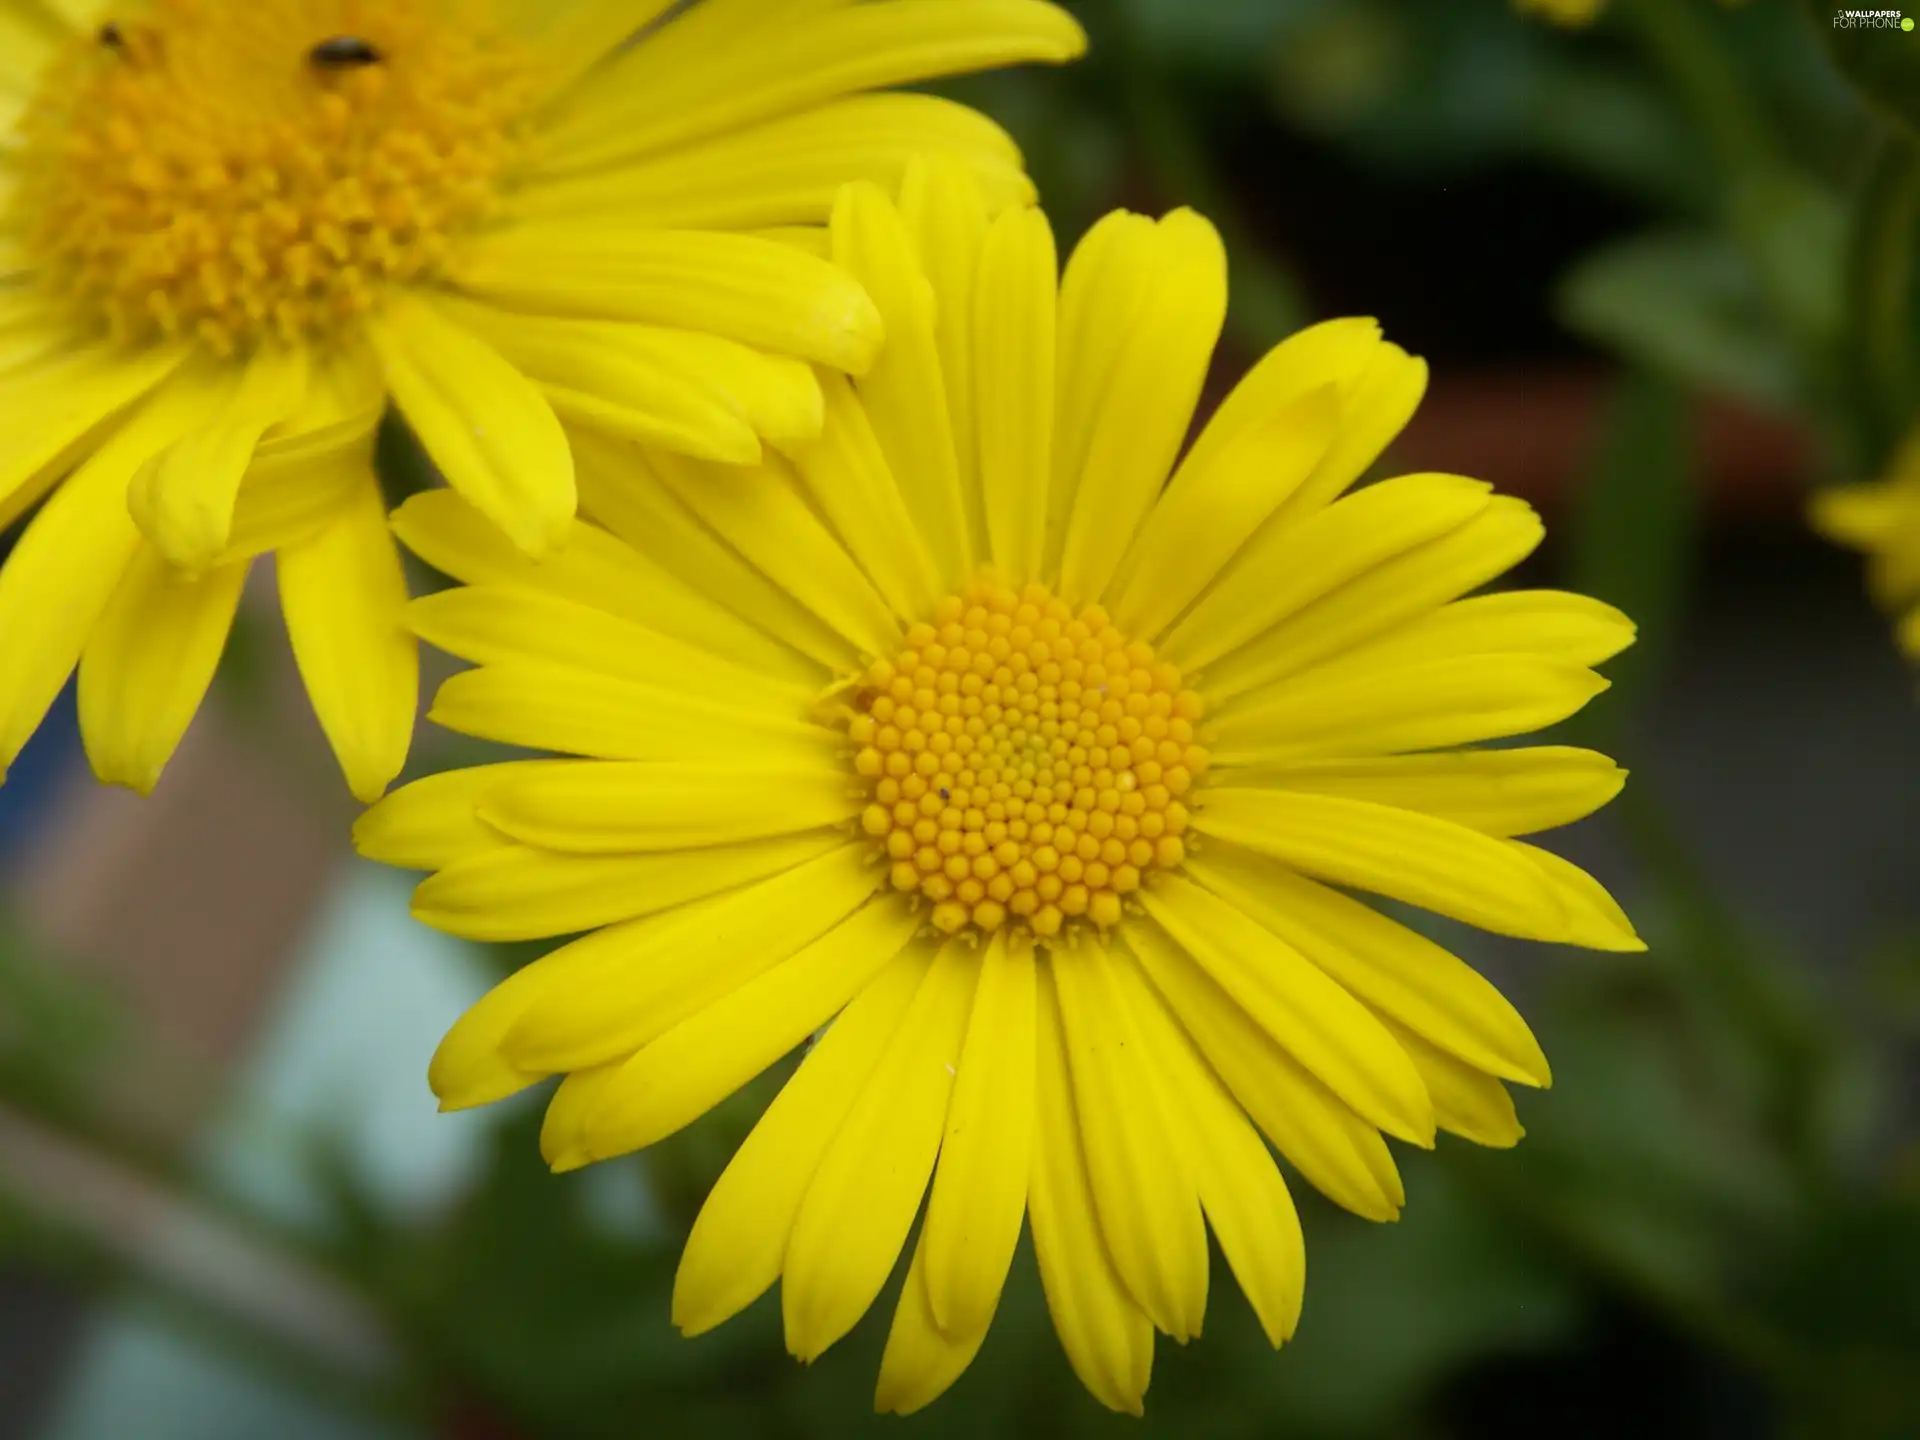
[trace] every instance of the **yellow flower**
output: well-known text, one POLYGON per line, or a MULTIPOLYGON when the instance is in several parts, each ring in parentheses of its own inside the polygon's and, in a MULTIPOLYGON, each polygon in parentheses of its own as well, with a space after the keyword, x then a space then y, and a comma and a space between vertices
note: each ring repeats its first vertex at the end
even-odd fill
POLYGON ((855 283, 824 260, 821 227, 839 184, 858 177, 896 183, 910 153, 931 149, 966 163, 997 205, 1032 196, 1012 142, 989 121, 956 103, 878 88, 1018 60, 1067 60, 1083 47, 1076 23, 1038 0, 347 0, 0 0, 0 530, 51 494, 0 579, 0 777, 77 664, 86 745, 102 778, 150 789, 206 691, 253 557, 275 551, 282 605, 310 695, 356 795, 377 797, 403 763, 415 706, 416 652, 399 619, 407 595, 370 466, 373 428, 391 399, 452 485, 528 552, 545 552, 572 524, 576 497, 570 433, 632 436, 713 461, 757 462, 763 437, 783 444, 819 434, 823 405, 812 367, 863 371, 882 339, 880 315, 855 283))
POLYGON ((1868 585, 1878 604, 1901 615, 1896 632, 1898 644, 1907 655, 1920 661, 1920 433, 1913 435, 1897 451, 1886 479, 1877 483, 1836 488, 1815 496, 1810 508, 1813 527, 1827 537, 1868 554, 1868 585))
POLYGON ((542 1147, 558 1170, 650 1145, 827 1027, 707 1199, 679 1270, 673 1314, 689 1334, 720 1324, 780 1279, 789 1348, 809 1361, 848 1331, 879 1293, 931 1190, 880 1376, 878 1405, 906 1412, 929 1402, 966 1367, 987 1330, 1025 1217, 1059 1334, 1077 1373, 1105 1405, 1140 1410, 1156 1328, 1183 1340, 1201 1330, 1211 1227, 1274 1344, 1292 1333, 1302 1299, 1302 1236, 1264 1134, 1314 1186, 1363 1216, 1392 1219, 1404 1195, 1381 1132, 1426 1147, 1438 1126, 1498 1146, 1521 1134, 1502 1080, 1544 1086, 1549 1069, 1520 1015, 1459 958, 1346 893, 1367 890, 1506 934, 1625 951, 1641 944, 1603 888, 1574 866, 1515 838, 1577 820, 1615 795, 1623 775, 1605 756, 1566 747, 1471 749, 1564 719, 1606 685, 1588 667, 1631 643, 1631 623, 1604 604, 1544 590, 1461 598, 1523 558, 1542 537, 1534 512, 1473 479, 1418 473, 1349 491, 1416 408, 1427 372, 1364 319, 1319 324, 1276 348, 1239 386, 1176 465, 1226 310, 1225 259, 1213 227, 1192 212, 1107 217, 1058 276, 1047 220, 1023 205, 990 219, 981 195, 950 167, 913 168, 896 205, 871 184, 849 187, 832 215, 833 256, 861 279, 886 318, 888 348, 859 381, 828 376, 823 437, 736 472, 601 439, 581 447, 584 519, 556 560, 526 563, 451 492, 415 497, 394 518, 404 542, 463 586, 413 604, 417 633, 477 665, 440 689, 433 717, 461 732, 568 755, 453 771, 404 788, 362 817, 356 841, 367 856, 426 870, 414 913, 452 934, 500 940, 592 932, 525 967, 476 1004, 442 1043, 430 1079, 447 1109, 486 1103, 559 1073, 542 1147))

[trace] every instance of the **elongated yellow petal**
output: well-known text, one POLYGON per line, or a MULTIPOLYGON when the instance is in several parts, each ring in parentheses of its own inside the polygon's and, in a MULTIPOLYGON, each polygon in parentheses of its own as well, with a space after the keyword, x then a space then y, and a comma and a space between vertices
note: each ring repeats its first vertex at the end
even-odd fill
MULTIPOLYGON (((899 209, 917 254, 919 268, 933 292, 935 318, 972 316, 978 266, 991 211, 978 185, 960 166, 938 156, 921 155, 909 164, 899 187, 899 209)), ((936 325, 934 338, 944 381, 945 400, 953 436, 962 506, 967 514, 967 532, 975 549, 983 548, 985 535, 978 460, 972 325, 946 323, 936 325)), ((888 327, 898 344, 898 325, 888 327)))
POLYGON ((1060 584, 1067 594, 1090 599, 1101 594, 1166 480, 1187 433, 1226 313, 1226 257, 1214 226, 1190 210, 1176 210, 1160 221, 1149 253, 1152 266, 1140 312, 1106 378, 1086 443, 1085 479, 1076 482, 1060 564, 1060 584))
POLYGON ((1393 807, 1339 797, 1214 787, 1195 825, 1208 835, 1242 845, 1320 879, 1381 894, 1500 933, 1540 939, 1561 939, 1569 933, 1570 919, 1544 873, 1515 848, 1519 842, 1497 840, 1450 822, 1393 807))
POLYGON ((1559 591, 1513 590, 1475 596, 1444 605, 1312 669, 1316 678, 1338 673, 1378 673, 1412 662, 1468 656, 1531 655, 1583 666, 1595 666, 1627 648, 1636 637, 1633 622, 1615 608, 1588 597, 1559 591))
POLYGON ((1575 664, 1518 655, 1493 655, 1408 663, 1371 672, 1330 667, 1332 673, 1307 672, 1250 694, 1220 715, 1209 732, 1211 752, 1219 764, 1280 765, 1323 757, 1391 754, 1466 744, 1533 732, 1571 716, 1610 686, 1607 680, 1575 664))
POLYGON ((175 377, 106 439, 34 518, 0 571, 0 664, 0 776, 24 746, 79 661, 90 632, 105 609, 140 541, 125 506, 125 488, 144 462, 212 412, 220 396, 220 375, 196 369, 175 377))
POLYGON ((1314 468, 1334 438, 1339 417, 1338 389, 1323 385, 1275 409, 1264 424, 1246 427, 1205 466, 1183 465, 1128 552, 1119 578, 1104 598, 1116 621, 1138 636, 1158 636, 1212 581, 1245 541, 1314 468))
POLYGON ((228 400, 210 423, 196 428, 144 466, 129 487, 128 504, 132 518, 153 545, 173 564, 193 572, 207 568, 228 547, 240 485, 266 432, 294 415, 305 399, 309 382, 306 349, 266 344, 247 361, 228 400))
POLYGON ((606 1064, 574 1071, 566 1075, 552 1094, 544 1114, 539 1140, 542 1157, 556 1174, 577 1170, 593 1161, 584 1143, 586 1117, 597 1105, 601 1096, 621 1067, 621 1061, 616 1060, 606 1064))
POLYGON ((311 701, 352 793, 365 804, 377 800, 405 764, 418 704, 418 648, 403 619, 408 601, 406 578, 390 533, 379 488, 363 457, 348 461, 361 470, 361 482, 333 523, 311 539, 283 549, 276 558, 279 591, 293 651, 311 701))
POLYGON ((1270 631, 1278 624, 1381 565, 1463 527, 1491 503, 1491 487, 1480 481, 1440 473, 1403 476, 1366 488, 1292 526, 1270 526, 1241 549, 1231 567, 1166 638, 1168 657, 1183 666, 1206 666, 1270 631))
POLYGON ((1154 1342, 1153 1323, 1130 1294, 1113 1265, 1096 1213, 1093 1191, 1084 1155, 1061 1015, 1050 966, 1044 966, 1037 985, 1035 1121, 1029 1206, 1036 1258, 1052 1321, 1074 1372, 1095 1398, 1111 1409, 1140 1415, 1150 1376, 1154 1342))
POLYGON ((903 629, 883 599, 803 499, 797 480, 784 462, 772 457, 760 467, 732 467, 724 471, 679 457, 656 455, 656 471, 682 503, 767 577, 869 657, 889 653, 897 647, 903 629))
POLYGON ((1545 533, 1538 516, 1523 501, 1496 495, 1483 509, 1453 531, 1378 564, 1300 609, 1262 636, 1205 669, 1206 695, 1216 704, 1350 650, 1460 596, 1506 571, 1533 551, 1545 533))
POLYGON ((673 8, 674 0, 618 0, 609 4, 550 4, 540 0, 509 0, 510 13, 545 62, 545 85, 556 91, 564 88, 673 8))
POLYGON ((898 1302, 881 1363, 874 1402, 877 1413, 912 1414, 925 1407, 946 1390, 972 1362, 986 1336, 992 1317, 990 1310, 986 1322, 964 1329, 942 1328, 935 1318, 927 1285, 927 1238, 923 1228, 898 1302))
POLYGON ((1274 932, 1374 1010, 1392 1018, 1482 1070, 1526 1084, 1543 1086, 1551 1081, 1547 1062, 1524 1020, 1493 985, 1441 946, 1362 903, 1242 849, 1216 846, 1188 864, 1193 877, 1274 932))
POLYGON ((1524 1136, 1511 1096, 1499 1079, 1474 1067, 1383 1015, 1382 1019, 1418 1069, 1433 1100, 1437 1124, 1442 1129, 1487 1147, 1510 1148, 1524 1136))
POLYGON ((1234 1099, 1166 1009, 1134 959, 1123 952, 1115 955, 1115 970, 1154 1069, 1162 1076, 1165 1091, 1189 1143, 1185 1146, 1205 1213, 1270 1342, 1277 1347, 1293 1335, 1303 1304, 1305 1269, 1304 1240, 1290 1195, 1267 1147, 1234 1099))
POLYGON ((653 853, 598 855, 567 854, 516 844, 491 847, 454 861, 416 887, 411 911, 417 920, 447 933, 481 941, 505 941, 571 934, 652 913, 778 873, 844 844, 844 835, 827 832, 760 840, 739 845, 653 853))
POLYGON ((748 26, 725 14, 703 18, 697 9, 597 78, 552 137, 548 165, 580 170, 673 147, 852 93, 1030 60, 1061 62, 1083 53, 1086 36, 1064 10, 1029 0, 889 0, 878 4, 810 7, 767 15, 748 26))
POLYGON ((1319 464, 1276 512, 1276 524, 1294 524, 1332 501, 1361 479, 1413 416, 1425 392, 1428 380, 1427 363, 1384 341, 1375 347, 1362 373, 1342 391, 1342 416, 1338 434, 1319 464))
POLYGON ((450 266, 450 278, 467 293, 510 309, 540 315, 624 320, 716 335, 758 348, 855 373, 866 370, 885 336, 878 312, 856 281, 827 263, 790 246, 754 236, 712 231, 668 231, 633 225, 545 222, 513 225, 465 244, 450 266))
POLYGON ((823 754, 816 765, 787 767, 743 758, 739 763, 615 762, 532 774, 505 784, 481 799, 482 819, 521 842, 578 854, 660 851, 728 844, 842 824, 857 816, 867 800, 844 772, 823 754))
POLYGON ((560 422, 534 384, 496 351, 423 299, 396 295, 368 326, 394 400, 447 482, 530 554, 543 555, 556 547, 574 516, 576 497, 572 459, 560 422))
POLYGON ((1544 876, 1562 912, 1562 926, 1556 933, 1537 937, 1609 951, 1638 952, 1647 949, 1629 919, 1603 886, 1579 867, 1550 852, 1514 839, 1504 842, 1508 849, 1532 862, 1544 876))
POLYGON ((743 726, 764 714, 760 727, 782 735, 806 729, 795 717, 812 697, 802 684, 778 680, 712 655, 700 647, 570 599, 508 586, 468 585, 425 596, 408 607, 408 623, 419 636, 447 652, 481 664, 525 662, 561 666, 662 689, 690 691, 687 698, 738 712, 743 726))
POLYGON ((1352 1212, 1375 1221, 1396 1220, 1405 1197, 1396 1168, 1377 1130, 1358 1116, 1280 1046, 1204 969, 1165 935, 1148 925, 1129 926, 1125 942, 1152 978, 1155 987, 1239 1103, 1280 1152, 1324 1195, 1352 1212))
POLYGON ((520 187, 506 202, 509 217, 529 220, 598 219, 610 214, 656 227, 737 230, 820 224, 828 218, 842 185, 865 181, 893 193, 914 157, 931 153, 950 158, 996 208, 1033 199, 1033 186, 1022 171, 1019 152, 1006 132, 980 112, 940 97, 916 94, 862 94, 831 101, 817 108, 646 157, 612 169, 541 180, 520 187))
POLYGON ((935 1163, 979 969, 978 958, 968 942, 949 942, 937 957, 874 1072, 823 1155, 796 1216, 783 1268, 782 1306, 788 1350, 809 1363, 850 1330, 881 1290, 909 1233, 935 1163))
POLYGON ((428 1068, 428 1081, 443 1111, 464 1109, 501 1100, 554 1072, 552 1067, 523 1064, 506 1050, 505 1039, 531 1007, 548 996, 563 992, 596 973, 600 956, 567 945, 519 969, 491 989, 462 1015, 439 1044, 428 1068))
MULTIPOLYGON (((0 510, 8 523, 27 507, 11 503, 18 492, 44 493, 44 483, 68 467, 96 429, 162 384, 193 352, 185 345, 145 347, 128 352, 118 345, 103 345, 76 351, 63 348, 46 361, 0 375, 0 412, 8 416, 8 443, 0 464, 0 510)), ((171 436, 154 444, 141 461, 171 442, 171 436)))
POLYGON ((925 1252, 927 1301, 940 1331, 961 1336, 983 1335, 997 1304, 1017 1243, 1026 1206, 1034 1109, 1035 959, 1031 939, 995 934, 982 955, 979 980, 947 1116, 945 1134, 920 1243, 925 1252))
POLYGON ((781 1274, 796 1215, 824 1156, 853 1106, 871 1089, 870 1078, 891 1044, 933 961, 930 947, 913 946, 879 973, 827 1030, 742 1145, 709 1194, 693 1226, 676 1275, 672 1303, 672 1322, 687 1335, 698 1335, 727 1320, 758 1298, 781 1274))
POLYGON ((862 283, 883 317, 889 343, 861 380, 858 391, 904 508, 913 519, 936 566, 941 588, 950 588, 973 569, 976 548, 969 530, 968 493, 962 489, 953 413, 957 377, 944 375, 941 342, 948 330, 966 325, 966 315, 936 312, 935 293, 918 260, 901 214, 875 186, 851 185, 840 193, 832 214, 831 235, 834 261, 862 283))
POLYGON ((793 447, 793 461, 802 482, 849 552, 898 617, 918 618, 930 613, 948 585, 906 504, 868 420, 872 412, 860 403, 846 379, 832 375, 824 381, 829 418, 820 441, 793 447))
POLYGON ((1160 1329, 1183 1341, 1200 1333, 1206 1304, 1208 1265, 1205 1231, 1197 1191, 1169 1097, 1144 1050, 1138 1027, 1115 976, 1115 963, 1103 949, 1056 956, 1050 968, 1058 997, 1084 1153, 1102 1236, 1127 1289, 1160 1329))
POLYGON ((191 577, 174 569, 152 546, 139 543, 87 643, 80 662, 79 711, 82 734, 95 774, 103 781, 150 793, 206 694, 234 619, 247 569, 245 562, 191 577))
POLYGON ((529 760, 515 761, 450 770, 418 780, 383 798, 355 821, 352 834, 356 850, 366 858, 402 868, 433 871, 511 842, 478 818, 478 801, 487 791, 516 776, 573 761, 529 760))
MULTIPOLYGON (((859 663, 854 646, 720 539, 659 479, 638 446, 584 433, 575 436, 583 508, 595 519, 649 561, 675 576, 687 590, 721 600, 739 618, 829 671, 844 671, 859 663)), ((755 664, 762 673, 785 674, 792 666, 755 664)), ((737 659, 733 646, 707 644, 715 653, 737 659)))
POLYGON ((366 487, 372 482, 371 443, 377 410, 363 428, 348 425, 333 433, 346 443, 296 452, 291 446, 270 454, 271 439, 260 448, 243 481, 234 506, 226 546, 211 563, 224 564, 310 543, 335 524, 341 515, 355 510, 366 487))
POLYGON ((582 1126, 583 1152, 598 1158, 641 1148, 677 1131, 783 1056, 831 1018, 910 945, 920 922, 910 909, 890 896, 880 896, 797 954, 666 1032, 621 1065, 582 1126))
POLYGON ((1325 973, 1235 905, 1184 878, 1170 875, 1141 897, 1149 914, 1286 1050, 1363 1118, 1399 1137, 1424 1146, 1432 1144, 1433 1128, 1430 1104, 1410 1063, 1369 1011, 1325 973))
POLYGON ((1544 746, 1353 759, 1337 758, 1253 769, 1245 775, 1222 776, 1233 783, 1340 796, 1416 810, 1496 836, 1524 835, 1569 824, 1598 810, 1620 792, 1627 773, 1601 753, 1571 747, 1544 746))
POLYGON ((573 1070, 628 1056, 685 1019, 805 948, 865 902, 877 889, 862 846, 847 846, 774 877, 653 916, 598 930, 535 963, 567 970, 572 979, 537 996, 516 1020, 500 1045, 509 1061, 526 1069, 573 1070))
POLYGON ((990 553, 998 574, 1016 584, 1041 578, 1052 458, 1056 378, 1055 333, 1057 321, 1058 266, 1052 231, 1042 211, 1022 208, 1005 211, 988 231, 980 258, 975 307, 971 317, 979 466, 990 553))
POLYGON ((545 592, 633 622, 760 675, 770 675, 810 690, 819 688, 826 678, 822 668, 725 608, 715 597, 686 583, 652 559, 597 526, 578 519, 568 531, 561 552, 540 563, 529 559, 452 490, 431 490, 410 498, 391 518, 392 529, 409 549, 436 569, 470 586, 502 587, 545 592))

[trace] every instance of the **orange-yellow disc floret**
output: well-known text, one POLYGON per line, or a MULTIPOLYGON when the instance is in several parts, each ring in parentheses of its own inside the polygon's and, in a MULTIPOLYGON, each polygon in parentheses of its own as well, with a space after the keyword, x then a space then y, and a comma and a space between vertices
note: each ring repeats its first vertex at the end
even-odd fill
POLYGON ((894 888, 927 896, 938 929, 1025 927, 1044 940, 1077 916, 1103 929, 1119 922, 1125 897, 1154 869, 1176 866, 1184 859, 1188 811, 1183 799, 1209 763, 1194 731, 1203 706, 1176 669, 1118 631, 1098 605, 1075 610, 1039 584, 1019 592, 984 580, 938 604, 932 622, 913 626, 899 655, 873 663, 861 680, 848 733, 859 748, 854 766, 874 791, 861 823, 886 849, 894 888))
POLYGON ((271 335, 290 342, 320 337, 371 309, 385 285, 417 279, 439 267, 454 236, 494 209, 502 172, 515 152, 514 126, 531 95, 528 56, 487 20, 494 7, 475 0, 131 0, 125 8, 52 64, 23 123, 13 214, 48 296, 67 303, 83 322, 130 340, 185 334, 226 355, 271 335))

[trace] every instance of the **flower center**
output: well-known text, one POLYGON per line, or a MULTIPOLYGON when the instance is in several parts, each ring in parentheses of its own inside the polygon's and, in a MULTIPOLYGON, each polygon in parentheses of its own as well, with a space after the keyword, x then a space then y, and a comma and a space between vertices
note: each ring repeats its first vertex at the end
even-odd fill
POLYGON ((441 263, 451 236, 487 214, 513 147, 512 127, 531 97, 528 55, 486 22, 492 7, 472 0, 136 0, 133 14, 116 16, 53 62, 25 119, 14 219, 51 290, 90 322, 126 339, 189 334, 224 355, 273 334, 291 342, 321 336, 371 309, 383 285, 420 278, 441 263))
POLYGON ((1038 584, 1018 592, 983 581, 939 603, 932 623, 913 626, 900 655, 873 664, 861 681, 848 733, 860 748, 854 766, 874 787, 861 823, 888 848, 894 888, 927 896, 936 927, 951 934, 969 924, 988 932, 1010 922, 1051 938, 1074 916, 1109 928, 1150 869, 1180 864, 1189 814, 1180 799, 1209 763, 1193 729, 1203 707, 1173 665, 1156 663, 1152 649, 1119 633, 1098 606, 1074 610, 1038 584))

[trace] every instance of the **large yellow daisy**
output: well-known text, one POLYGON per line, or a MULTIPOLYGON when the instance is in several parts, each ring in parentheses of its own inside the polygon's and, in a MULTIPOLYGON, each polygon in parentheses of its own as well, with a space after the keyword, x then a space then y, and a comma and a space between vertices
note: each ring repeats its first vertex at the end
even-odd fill
POLYGON ((1816 496, 1810 509, 1815 528, 1827 537, 1864 552, 1868 557, 1868 587, 1878 603, 1899 615, 1896 631, 1897 644, 1909 656, 1920 661, 1920 433, 1914 434, 1896 452, 1886 478, 1879 482, 1834 488, 1816 496))
POLYGON ((529 553, 549 550, 573 522, 576 494, 569 431, 631 437, 713 461, 757 462, 762 446, 818 436, 823 404, 813 369, 863 371, 883 338, 880 315, 858 285, 823 259, 820 229, 839 184, 858 177, 896 183, 909 153, 931 150, 964 162, 996 206, 1032 195, 1011 141, 986 119, 949 101, 877 88, 1016 60, 1067 60, 1083 45, 1074 21, 1037 0, 0 0, 0 530, 51 494, 0 579, 0 776, 78 663, 82 729, 102 778, 150 788, 207 688, 252 558, 276 550, 281 601, 309 692, 354 792, 370 800, 395 776, 406 754, 416 690, 414 647, 398 621, 406 594, 369 463, 372 429, 391 398, 454 488, 529 553))
POLYGON ((690 1334, 719 1324, 780 1280, 789 1348, 808 1361, 842 1337, 876 1298, 926 1204, 879 1381, 878 1404, 904 1412, 929 1402, 966 1367, 987 1330, 1025 1218, 1061 1341, 1088 1389, 1114 1409, 1140 1409, 1156 1331, 1196 1336, 1207 1300, 1209 1224, 1274 1344, 1292 1332, 1302 1302, 1303 1242, 1270 1141, 1312 1185, 1363 1216, 1392 1219, 1404 1195, 1382 1133, 1425 1147, 1438 1126, 1495 1146, 1521 1134, 1504 1082, 1545 1085, 1549 1069, 1520 1015, 1459 958, 1353 895, 1369 891, 1506 934, 1610 949, 1641 948, 1626 917, 1586 873, 1517 837, 1579 819, 1617 793, 1623 774, 1603 755, 1566 747, 1472 749, 1567 717, 1606 685, 1589 667, 1631 642, 1630 622, 1602 603, 1545 590, 1463 597, 1523 558, 1542 537, 1534 512, 1471 478, 1415 473, 1348 492, 1416 407, 1426 370, 1362 319, 1320 324, 1273 350, 1230 396, 1176 466, 1226 308, 1226 263, 1214 229, 1194 213, 1109 216, 1059 276, 1047 220, 1023 205, 997 217, 961 173, 913 169, 896 204, 871 184, 849 187, 832 216, 832 251, 880 305, 890 343, 862 379, 827 378, 825 434, 785 458, 734 471, 605 439, 581 446, 584 518, 554 561, 524 561, 455 493, 418 496, 395 516, 404 542, 465 586, 414 603, 413 625, 431 644, 478 663, 440 689, 433 717, 464 733, 570 755, 457 770, 403 788, 361 819, 365 854, 425 870, 414 913, 450 933, 499 940, 591 932, 518 971, 461 1019, 435 1057, 430 1080, 447 1108, 487 1103, 558 1073, 543 1149, 560 1170, 650 1145, 813 1037, 814 1041, 703 1207, 677 1277, 674 1318, 690 1334))

